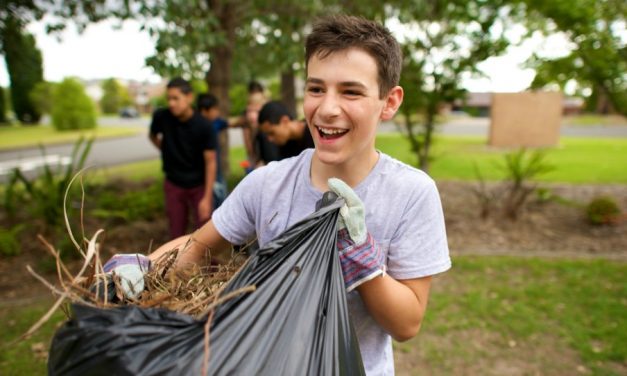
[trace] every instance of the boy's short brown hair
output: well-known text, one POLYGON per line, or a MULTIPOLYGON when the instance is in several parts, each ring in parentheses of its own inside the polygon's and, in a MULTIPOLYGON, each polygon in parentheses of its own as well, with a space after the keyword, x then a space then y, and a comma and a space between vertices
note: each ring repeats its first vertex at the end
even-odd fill
POLYGON ((378 68, 379 95, 382 99, 392 88, 398 85, 402 66, 402 54, 400 46, 389 30, 379 23, 359 17, 344 15, 335 15, 320 19, 314 24, 313 29, 306 39, 305 54, 306 65, 314 55, 323 58, 333 53, 353 48, 361 49, 374 58, 378 68))

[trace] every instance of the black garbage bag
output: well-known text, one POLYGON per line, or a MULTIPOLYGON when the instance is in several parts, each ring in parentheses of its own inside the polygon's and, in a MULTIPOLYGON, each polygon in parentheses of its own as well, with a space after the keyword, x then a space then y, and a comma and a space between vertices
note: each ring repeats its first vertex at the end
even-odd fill
MULTIPOLYGON (((336 226, 339 208, 344 202, 340 199, 331 199, 330 203, 290 228, 252 256, 245 268, 231 280, 224 293, 255 284, 256 290, 227 301, 216 309, 211 325, 207 369, 209 375, 365 375, 356 337, 349 320, 344 284, 336 246, 336 226)), ((204 320, 197 320, 189 316, 162 309, 148 309, 132 306, 104 309, 73 305, 74 317, 56 332, 51 345, 48 366, 49 375, 200 375, 203 371, 205 352, 204 320)))

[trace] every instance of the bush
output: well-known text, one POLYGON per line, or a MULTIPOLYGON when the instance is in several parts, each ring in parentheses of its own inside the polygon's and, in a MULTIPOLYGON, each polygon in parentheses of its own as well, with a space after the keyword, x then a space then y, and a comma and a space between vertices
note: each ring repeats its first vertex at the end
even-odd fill
POLYGON ((590 201, 586 207, 586 215, 589 222, 594 225, 601 225, 612 224, 616 222, 621 212, 619 206, 612 197, 603 196, 601 197, 597 197, 590 201))
POLYGON ((43 81, 36 84, 30 93, 30 98, 37 111, 43 114, 50 114, 52 111, 54 105, 53 100, 54 92, 56 84, 55 83, 43 81))
MULTIPOLYGON (((32 178, 27 177, 20 169, 15 168, 5 191, 4 203, 8 213, 13 214, 17 205, 24 204, 34 218, 42 218, 49 227, 54 228, 63 223, 64 195, 72 179, 77 172, 82 169, 90 150, 94 139, 86 140, 81 138, 75 143, 70 162, 59 175, 51 166, 45 165, 43 171, 38 175, 32 178)), ((45 150, 42 145, 42 155, 45 156, 45 150)))
POLYGON ((18 240, 19 233, 23 230, 24 226, 22 223, 9 229, 0 228, 0 255, 5 256, 14 256, 20 254, 20 244, 18 240))
MULTIPOLYGON (((545 161, 545 154, 538 150, 530 152, 523 148, 504 155, 504 164, 498 167, 506 174, 500 185, 489 190, 479 169, 475 164, 475 172, 480 186, 472 190, 480 203, 480 217, 486 219, 497 205, 501 206, 504 215, 511 220, 515 220, 533 192, 539 192, 533 180, 539 176, 553 170, 552 166, 545 161)), ((540 190, 538 195, 544 195, 547 200, 550 196, 550 192, 540 190)))
POLYGON ((164 214, 164 200, 162 186, 162 182, 156 182, 143 189, 135 190, 123 193, 115 190, 106 190, 99 193, 97 199, 97 207, 91 211, 92 216, 108 219, 120 219, 125 222, 130 222, 138 220, 152 220, 164 214))
POLYGON ((127 88, 119 83, 116 79, 110 77, 110 79, 103 81, 101 86, 103 90, 103 95, 100 101, 100 107, 102 112, 106 114, 117 114, 122 107, 132 105, 133 103, 127 88))
POLYGON ((91 99, 87 96, 81 83, 75 79, 70 78, 66 78, 55 88, 54 93, 52 116, 52 124, 58 130, 92 129, 96 127, 97 114, 95 106, 91 99))

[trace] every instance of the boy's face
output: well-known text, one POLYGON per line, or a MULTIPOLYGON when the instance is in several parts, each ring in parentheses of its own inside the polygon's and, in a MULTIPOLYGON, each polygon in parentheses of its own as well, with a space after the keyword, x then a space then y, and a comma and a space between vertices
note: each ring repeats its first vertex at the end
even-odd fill
POLYGON ((269 141, 276 145, 280 146, 284 145, 290 140, 289 124, 290 119, 286 116, 280 120, 278 124, 272 124, 269 120, 260 125, 260 129, 267 137, 269 141))
POLYGON ((306 119, 316 146, 316 154, 321 162, 329 164, 352 164, 372 160, 372 153, 376 153, 374 146, 378 121, 391 119, 402 101, 402 89, 397 86, 381 100, 379 95, 378 72, 376 61, 367 53, 360 49, 352 48, 347 50, 335 52, 322 59, 315 55, 308 61, 307 77, 303 107, 306 119))
POLYGON ((200 112, 203 117, 210 121, 212 121, 216 119, 220 116, 220 111, 218 107, 211 107, 213 108, 205 109, 201 109, 200 112))
POLYGON ((179 88, 174 87, 167 89, 167 97, 168 107, 171 113, 176 117, 180 117, 185 116, 192 107, 193 99, 193 93, 184 94, 179 88))

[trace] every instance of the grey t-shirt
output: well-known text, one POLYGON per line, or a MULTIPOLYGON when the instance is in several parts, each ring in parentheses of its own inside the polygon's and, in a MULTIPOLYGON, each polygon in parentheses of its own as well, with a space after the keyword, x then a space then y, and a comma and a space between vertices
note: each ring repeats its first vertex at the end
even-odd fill
MULTIPOLYGON (((381 153, 379 159, 371 172, 354 190, 365 204, 367 229, 387 255, 387 274, 398 280, 419 278, 444 272, 451 267, 441 203, 434 181, 425 173, 381 153)), ((243 244, 257 236, 261 248, 290 226, 312 213, 323 192, 318 191, 311 183, 310 168, 314 149, 307 149, 298 156, 269 164, 253 172, 244 179, 212 216, 215 227, 222 236, 233 244, 243 244)), ((367 375, 394 375, 391 336, 379 326, 368 312, 358 292, 353 291, 347 295, 351 320, 356 330, 367 375)))

